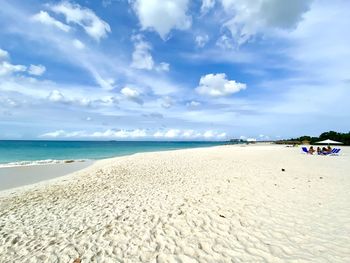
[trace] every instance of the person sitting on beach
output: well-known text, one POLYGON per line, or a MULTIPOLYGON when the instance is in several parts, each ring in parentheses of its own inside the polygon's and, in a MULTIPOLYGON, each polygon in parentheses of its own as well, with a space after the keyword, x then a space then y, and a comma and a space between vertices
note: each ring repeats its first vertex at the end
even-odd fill
POLYGON ((329 146, 327 147, 322 147, 322 149, 321 154, 322 154, 326 155, 332 152, 332 148, 329 146))
POLYGON ((313 147, 314 146, 311 146, 308 151, 309 154, 313 154, 315 151, 313 147))
POLYGON ((322 154, 322 151, 320 147, 317 147, 317 153, 318 155, 322 154))
POLYGON ((327 153, 331 153, 332 151, 332 149, 328 144, 327 149, 327 153))

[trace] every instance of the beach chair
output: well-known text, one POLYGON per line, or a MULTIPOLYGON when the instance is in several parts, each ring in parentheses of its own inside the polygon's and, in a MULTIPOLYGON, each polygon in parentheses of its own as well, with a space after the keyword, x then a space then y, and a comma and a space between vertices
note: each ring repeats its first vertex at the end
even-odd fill
POLYGON ((320 154, 325 155, 332 155, 334 153, 336 153, 334 152, 338 149, 334 148, 333 148, 331 152, 323 152, 320 154))
POLYGON ((331 155, 338 156, 339 154, 337 153, 339 153, 341 149, 334 149, 335 151, 334 152, 332 151, 331 155))
POLYGON ((331 152, 329 153, 324 153, 324 155, 332 155, 333 156, 338 155, 338 154, 341 149, 333 148, 331 152))
POLYGON ((305 153, 308 153, 308 151, 307 147, 302 147, 302 151, 305 153))

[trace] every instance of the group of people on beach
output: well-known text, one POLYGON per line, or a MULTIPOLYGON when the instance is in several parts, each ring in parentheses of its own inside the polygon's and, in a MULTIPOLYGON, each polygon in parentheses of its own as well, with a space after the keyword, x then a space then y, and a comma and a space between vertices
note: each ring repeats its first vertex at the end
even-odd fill
POLYGON ((327 147, 322 147, 322 149, 319 147, 318 146, 316 150, 312 147, 314 146, 310 146, 309 150, 308 151, 309 154, 314 154, 316 151, 318 155, 327 154, 331 153, 332 152, 332 148, 328 145, 327 147))

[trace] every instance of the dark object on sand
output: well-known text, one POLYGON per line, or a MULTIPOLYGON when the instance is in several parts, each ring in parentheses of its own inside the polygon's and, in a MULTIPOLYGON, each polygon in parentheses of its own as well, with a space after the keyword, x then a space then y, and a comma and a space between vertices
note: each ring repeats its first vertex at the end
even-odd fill
POLYGON ((284 168, 281 169, 283 173, 285 170, 284 168))
POLYGON ((225 216, 220 214, 219 216, 223 218, 227 218, 225 216))
POLYGON ((81 263, 82 262, 80 258, 78 258, 74 260, 73 263, 81 263))

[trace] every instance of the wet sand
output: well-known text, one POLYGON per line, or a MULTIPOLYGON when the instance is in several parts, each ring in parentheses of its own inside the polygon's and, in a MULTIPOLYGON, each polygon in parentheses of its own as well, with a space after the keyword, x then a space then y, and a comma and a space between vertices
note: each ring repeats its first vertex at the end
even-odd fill
POLYGON ((23 166, 18 166, 12 167, 0 168, 0 191, 4 190, 18 187, 32 184, 51 179, 66 175, 87 167, 93 163, 93 161, 85 161, 83 162, 78 162, 66 163, 41 165, 23 166))

